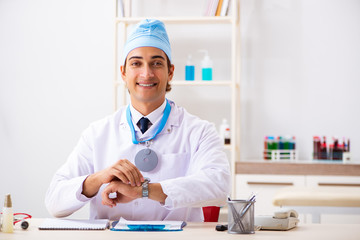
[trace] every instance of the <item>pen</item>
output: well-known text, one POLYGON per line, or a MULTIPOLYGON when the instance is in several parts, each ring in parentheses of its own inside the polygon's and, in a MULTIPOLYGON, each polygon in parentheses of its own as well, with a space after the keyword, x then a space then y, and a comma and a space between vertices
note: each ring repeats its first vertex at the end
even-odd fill
MULTIPOLYGON (((244 231, 244 227, 240 217, 238 213, 232 203, 228 204, 230 205, 231 210, 234 220, 234 224, 237 224, 241 231, 244 231)), ((228 201, 233 201, 229 198, 231 197, 228 197, 228 201)), ((230 230, 232 227, 233 226, 230 226, 230 230)))
POLYGON ((248 202, 249 200, 249 202, 244 208, 241 212, 240 218, 242 219, 251 206, 253 200, 254 201, 256 196, 255 194, 251 194, 253 195, 249 198, 248 202))

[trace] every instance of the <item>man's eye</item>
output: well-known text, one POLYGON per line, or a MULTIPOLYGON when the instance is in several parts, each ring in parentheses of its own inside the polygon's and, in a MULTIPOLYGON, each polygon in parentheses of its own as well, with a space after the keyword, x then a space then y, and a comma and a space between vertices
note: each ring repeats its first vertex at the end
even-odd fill
POLYGON ((133 62, 129 65, 136 67, 134 66, 139 66, 141 64, 138 62, 133 62))
POLYGON ((155 66, 161 66, 164 64, 160 61, 157 61, 152 64, 155 66))

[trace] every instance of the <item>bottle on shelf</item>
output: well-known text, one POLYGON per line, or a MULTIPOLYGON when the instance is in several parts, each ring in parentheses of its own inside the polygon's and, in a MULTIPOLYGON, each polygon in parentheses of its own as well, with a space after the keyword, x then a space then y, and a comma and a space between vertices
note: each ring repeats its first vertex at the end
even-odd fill
POLYGON ((204 52, 205 54, 203 59, 201 63, 202 67, 202 80, 208 81, 212 80, 212 60, 210 58, 207 50, 199 50, 200 52, 204 52))
POLYGON ((333 145, 332 158, 330 159, 335 160, 342 160, 342 152, 340 140, 336 137, 333 138, 333 143, 334 143, 333 145))
POLYGON ((333 156, 334 144, 334 139, 332 139, 334 138, 330 139, 329 144, 329 148, 328 159, 333 160, 333 156))
POLYGON ((264 139, 264 151, 263 156, 264 160, 267 160, 271 158, 270 156, 269 158, 268 145, 268 136, 265 136, 264 139))
POLYGON ((231 142, 231 138, 230 127, 227 121, 228 120, 224 118, 222 121, 222 125, 221 123, 219 131, 220 132, 220 136, 223 140, 224 144, 230 144, 231 142))
POLYGON ((284 140, 282 136, 279 136, 277 137, 278 141, 278 149, 283 150, 283 149, 287 149, 285 145, 286 141, 285 143, 284 140))
POLYGON ((327 137, 323 136, 323 142, 321 143, 320 152, 320 159, 328 159, 327 150, 327 145, 326 138, 327 137))
POLYGON ((297 137, 293 136, 290 143, 291 148, 289 148, 295 150, 296 148, 296 138, 297 137))
POLYGON ((268 136, 268 149, 271 150, 277 150, 278 148, 278 143, 279 143, 276 137, 272 136, 268 136))
POLYGON ((188 55, 188 57, 185 67, 185 80, 190 81, 194 81, 195 79, 195 67, 192 61, 192 56, 190 55, 188 55))
POLYGON ((313 139, 313 158, 314 160, 321 159, 321 141, 319 136, 314 136, 313 139))

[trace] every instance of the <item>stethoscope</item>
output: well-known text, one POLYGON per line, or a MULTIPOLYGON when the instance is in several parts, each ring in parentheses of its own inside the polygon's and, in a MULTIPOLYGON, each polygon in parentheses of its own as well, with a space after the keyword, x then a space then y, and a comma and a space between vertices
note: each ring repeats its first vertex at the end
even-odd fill
POLYGON ((20 225, 23 230, 26 230, 29 226, 29 222, 25 220, 28 219, 32 218, 33 217, 29 214, 25 213, 14 213, 14 218, 13 223, 14 225, 20 222, 22 223, 20 225))
POLYGON ((168 100, 166 98, 166 105, 164 111, 163 116, 157 129, 154 135, 148 139, 144 140, 137 140, 133 123, 132 122, 132 118, 129 104, 126 111, 126 118, 130 128, 132 136, 132 143, 137 144, 145 143, 146 149, 143 149, 136 153, 135 158, 135 166, 141 171, 145 172, 149 172, 155 169, 158 164, 158 157, 155 151, 149 148, 153 139, 155 139, 158 134, 162 131, 165 126, 170 114, 171 110, 171 106, 168 100))

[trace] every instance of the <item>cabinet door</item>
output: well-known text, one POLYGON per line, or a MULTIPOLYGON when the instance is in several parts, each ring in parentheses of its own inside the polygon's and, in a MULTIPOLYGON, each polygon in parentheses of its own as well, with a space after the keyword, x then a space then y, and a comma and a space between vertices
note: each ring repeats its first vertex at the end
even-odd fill
POLYGON ((236 199, 247 199, 249 195, 253 192, 257 194, 255 208, 255 215, 272 215, 276 207, 272 205, 272 200, 276 192, 281 188, 292 186, 305 186, 305 177, 301 175, 302 176, 288 175, 280 175, 248 174, 238 174, 236 177, 236 192, 237 194, 236 199))
MULTIPOLYGON (((355 191, 360 192, 360 177, 354 176, 314 176, 310 175, 306 177, 306 185, 312 187, 324 186, 339 187, 351 187, 355 191)), ((356 224, 360 224, 360 216, 356 214, 341 214, 341 208, 337 214, 321 214, 321 223, 328 224, 337 224, 341 223, 356 224)))
POLYGON ((306 182, 307 186, 313 186, 311 187, 322 186, 336 186, 340 187, 343 186, 354 187, 354 190, 358 190, 360 187, 360 177, 354 176, 314 176, 308 175, 310 176, 306 176, 306 182))

